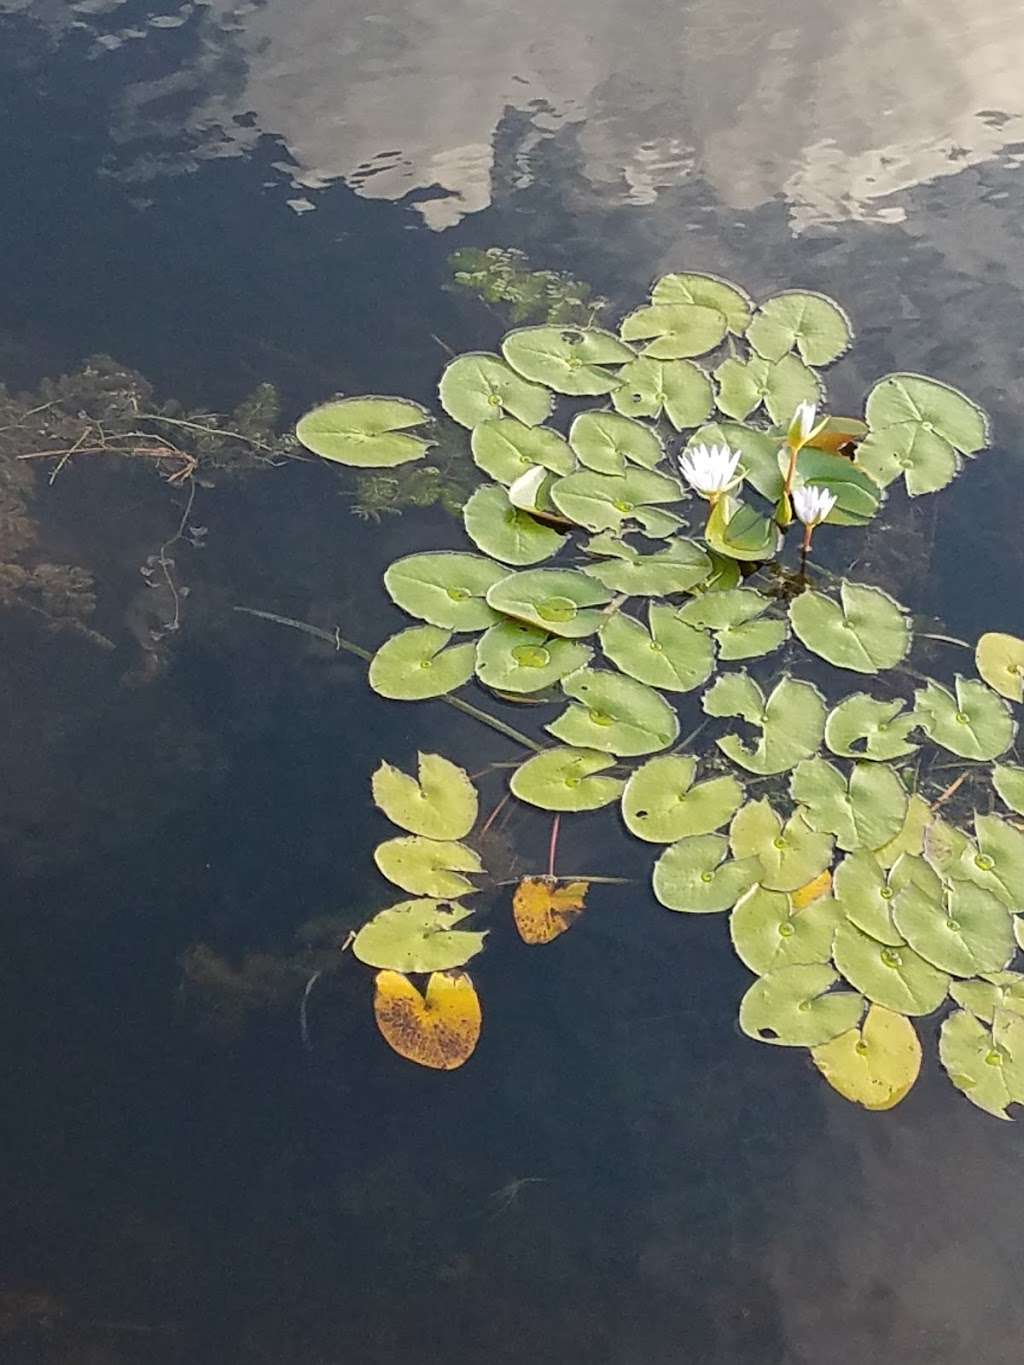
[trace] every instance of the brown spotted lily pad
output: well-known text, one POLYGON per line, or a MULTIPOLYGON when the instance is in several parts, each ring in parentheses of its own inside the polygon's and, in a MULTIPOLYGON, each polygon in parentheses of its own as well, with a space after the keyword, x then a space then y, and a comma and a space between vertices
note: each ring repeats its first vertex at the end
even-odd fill
POLYGON ((402 1057, 431 1069, 454 1070, 463 1065, 473 1053, 480 1035, 482 1019, 479 999, 468 974, 456 971, 433 972, 429 978, 424 994, 404 974, 385 969, 375 977, 374 1013, 379 1030, 390 1047, 402 1057))
POLYGON ((583 880, 562 883, 553 877, 523 878, 516 888, 513 899, 513 915, 517 930, 523 942, 532 945, 548 944, 569 929, 583 911, 589 883, 583 880))

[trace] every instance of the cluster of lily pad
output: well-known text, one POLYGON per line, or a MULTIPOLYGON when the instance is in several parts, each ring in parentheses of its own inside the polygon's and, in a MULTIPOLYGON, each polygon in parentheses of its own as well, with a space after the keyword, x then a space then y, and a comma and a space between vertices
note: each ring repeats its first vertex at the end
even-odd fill
MULTIPOLYGON (((662 848, 652 871, 656 899, 677 913, 727 913, 734 949, 756 978, 740 1004, 740 1027, 754 1040, 805 1049, 838 1092, 874 1110, 893 1106, 915 1082, 922 1052, 912 1019, 955 1005, 940 1027, 939 1055, 955 1086, 995 1115, 1024 1100, 1024 975, 1011 967, 1024 938, 1024 801, 1024 768, 1000 761, 1016 740, 1011 704, 1024 698, 1024 641, 989 633, 977 642, 977 677, 922 681, 912 699, 857 690, 829 702, 819 684, 849 673, 906 679, 913 634, 907 609, 879 587, 847 580, 821 585, 773 565, 800 488, 831 526, 866 526, 898 477, 912 496, 941 490, 989 439, 985 413, 956 389, 916 374, 890 374, 871 388, 862 417, 793 423, 826 398, 819 371, 850 346, 849 320, 831 299, 791 290, 756 305, 739 287, 708 275, 670 274, 615 332, 597 327, 529 326, 510 331, 496 352, 454 358, 439 381, 442 409, 469 432, 470 456, 485 477, 463 510, 469 549, 407 554, 388 567, 383 583, 391 599, 417 622, 383 642, 370 661, 369 684, 383 697, 406 702, 441 697, 473 684, 505 704, 527 700, 561 707, 509 779, 510 799, 556 815, 618 805, 628 833, 662 848), (913 760, 925 742, 992 769, 992 796, 1008 813, 977 812, 970 833, 947 823, 913 786, 913 760), (740 455, 735 480, 695 505, 679 472, 702 446, 740 455), (682 734, 681 712, 709 739, 699 754, 682 734), (688 529, 685 514, 697 505, 701 524, 688 529), (792 675, 802 659, 813 677, 792 675)), ((408 974, 454 972, 484 948, 484 935, 463 927, 483 866, 470 840, 479 835, 477 797, 465 772, 439 756, 421 756, 420 781, 385 764, 374 778, 374 800, 406 832, 376 849, 379 871, 414 898, 380 912, 356 936, 353 949, 417 1015, 405 1032, 447 1027, 444 1012, 407 981, 408 974)), ((298 439, 323 458, 368 468, 424 458, 430 448, 429 412, 417 404, 391 397, 332 400, 301 418, 298 439)), ((516 923, 527 942, 548 942, 580 913, 586 885, 560 889, 552 868, 516 893, 516 923)), ((454 1045, 427 1065, 458 1065, 469 1052, 454 1045)))

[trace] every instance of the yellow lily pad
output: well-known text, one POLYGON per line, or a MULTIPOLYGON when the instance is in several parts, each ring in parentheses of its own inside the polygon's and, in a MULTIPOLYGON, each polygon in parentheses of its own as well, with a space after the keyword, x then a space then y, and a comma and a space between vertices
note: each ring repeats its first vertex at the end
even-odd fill
POLYGON ((879 1111, 891 1109, 903 1099, 913 1086, 920 1072, 922 1053, 921 1045, 913 1025, 906 1016, 872 1003, 862 1024, 811 1050, 814 1063, 828 1083, 845 1098, 870 1110, 879 1111))
POLYGON ((379 1030, 390 1047, 404 1058, 431 1069, 453 1070, 463 1065, 473 1053, 481 1033, 482 1017, 479 999, 469 976, 462 972, 435 972, 429 977, 424 995, 404 974, 385 969, 375 977, 374 1013, 379 1030))

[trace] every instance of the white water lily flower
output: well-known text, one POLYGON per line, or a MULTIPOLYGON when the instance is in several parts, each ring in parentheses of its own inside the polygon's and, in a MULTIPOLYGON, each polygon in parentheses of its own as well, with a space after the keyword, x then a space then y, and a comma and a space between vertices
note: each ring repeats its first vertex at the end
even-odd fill
POLYGON ((792 444, 803 444, 810 437, 815 428, 817 411, 816 404, 808 402, 802 402, 796 407, 789 426, 789 439, 792 444))
POLYGON ((741 479, 736 473, 742 453, 732 451, 726 444, 709 446, 698 444, 679 456, 679 468, 685 479, 698 494, 707 498, 716 497, 734 487, 741 479))
POLYGON ((824 521, 836 505, 837 496, 826 488, 811 483, 794 489, 792 495, 793 506, 797 516, 808 527, 815 527, 824 521))
POLYGON ((545 467, 533 466, 517 478, 507 490, 509 501, 518 509, 532 512, 537 510, 539 493, 550 472, 545 467))

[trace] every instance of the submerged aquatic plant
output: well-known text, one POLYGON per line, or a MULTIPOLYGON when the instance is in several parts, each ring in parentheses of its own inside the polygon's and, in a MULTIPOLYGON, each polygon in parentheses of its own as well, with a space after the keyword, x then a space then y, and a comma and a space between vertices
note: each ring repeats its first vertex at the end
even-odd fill
MULTIPOLYGON (((909 701, 913 637, 908 610, 879 587, 806 570, 813 530, 868 526, 898 477, 912 497, 940 490, 990 439, 986 414, 958 390, 920 375, 890 374, 870 390, 863 419, 827 415, 820 369, 842 355, 853 337, 844 311, 822 295, 790 290, 756 305, 739 287, 705 274, 666 275, 615 331, 591 325, 536 325, 512 329, 497 352, 457 356, 440 377, 440 406, 471 434, 472 457, 484 476, 463 510, 471 548, 405 555, 385 573, 386 591, 414 622, 382 644, 370 660, 369 684, 390 700, 446 699, 527 748, 501 802, 552 813, 546 873, 521 879, 512 897, 513 922, 527 944, 549 943, 579 920, 593 875, 555 875, 560 822, 568 815, 618 805, 627 832, 660 848, 652 873, 655 898, 674 913, 727 915, 734 950, 756 978, 739 1005, 739 1025, 752 1040, 807 1050, 837 1093, 870 1109, 892 1108, 914 1085, 922 1055, 914 1020, 954 1004, 941 1029, 939 1054, 955 1086, 996 1116, 1024 1100, 1024 973, 1012 968, 1024 933, 1024 830, 991 804, 1024 813, 1024 769, 1002 761, 1017 733, 1011 706, 1024 698, 1024 641, 989 633, 977 643, 978 678, 924 682, 909 701), (543 743, 454 694, 473 682, 501 703, 562 704, 543 743), (800 569, 785 566, 785 539, 794 511, 805 526, 800 569), (966 829, 939 810, 966 818, 969 785, 985 806, 966 829), (891 688, 888 696, 848 688, 850 672, 891 688), (689 500, 675 469, 707 503, 689 500), (961 775, 934 783, 940 765, 961 775), (931 763, 942 749, 960 761, 931 763)), ((378 868, 410 898, 380 911, 354 937, 352 953, 377 971, 377 1017, 386 1038, 403 1055, 439 1068, 462 1064, 476 1043, 481 1014, 464 967, 485 948, 487 930, 474 929, 469 900, 486 884, 486 841, 473 782, 451 759, 423 754, 417 779, 383 763, 374 778, 374 801, 401 832, 377 848, 378 868), (429 973, 425 995, 403 977, 429 973)), ((430 413, 402 399, 356 398, 326 403, 299 422, 299 439, 321 457, 364 467, 419 461, 433 439, 430 413)))

